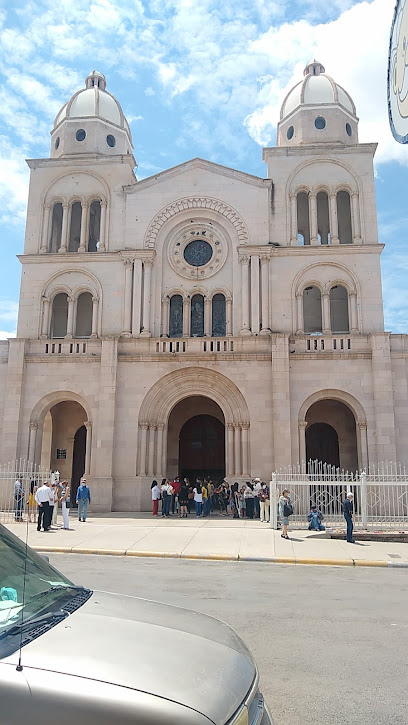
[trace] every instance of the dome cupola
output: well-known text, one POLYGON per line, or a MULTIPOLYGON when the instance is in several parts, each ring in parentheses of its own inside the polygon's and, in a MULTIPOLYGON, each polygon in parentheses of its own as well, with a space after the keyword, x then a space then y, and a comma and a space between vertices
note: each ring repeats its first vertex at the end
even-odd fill
POLYGON ((51 134, 51 158, 57 158, 79 154, 106 155, 106 156, 131 154, 133 148, 130 128, 119 103, 115 97, 106 90, 106 77, 94 69, 85 80, 85 88, 76 92, 57 114, 51 134))
POLYGON ((349 94, 326 73, 324 66, 319 62, 314 60, 307 64, 304 70, 304 77, 287 95, 282 104, 278 126, 277 141, 277 146, 294 146, 314 144, 334 144, 353 145, 358 143, 358 120, 354 103, 349 94))

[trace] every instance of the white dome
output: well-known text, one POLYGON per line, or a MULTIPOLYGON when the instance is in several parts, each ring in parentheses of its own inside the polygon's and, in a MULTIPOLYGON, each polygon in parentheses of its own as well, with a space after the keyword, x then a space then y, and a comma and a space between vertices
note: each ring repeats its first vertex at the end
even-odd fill
POLYGON ((131 137, 130 128, 119 103, 113 95, 106 91, 106 80, 103 74, 94 70, 86 79, 85 84, 85 88, 75 93, 67 103, 62 108, 57 115, 54 122, 54 129, 66 118, 72 119, 76 118, 97 117, 107 121, 125 129, 131 137))
POLYGON ((355 106, 350 96, 342 87, 335 83, 331 77, 325 73, 325 69, 323 65, 314 60, 305 67, 304 74, 304 79, 299 83, 289 92, 284 101, 281 108, 280 118, 282 119, 294 111, 298 106, 305 105, 340 104, 355 117, 356 113, 355 106))

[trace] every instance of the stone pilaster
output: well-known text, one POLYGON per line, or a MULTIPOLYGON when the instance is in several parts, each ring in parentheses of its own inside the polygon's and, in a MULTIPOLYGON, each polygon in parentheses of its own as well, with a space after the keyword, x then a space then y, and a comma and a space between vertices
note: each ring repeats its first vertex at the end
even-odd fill
POLYGON ((390 347, 390 336, 388 332, 382 333, 372 333, 370 337, 372 357, 372 379, 374 402, 376 434, 376 440, 377 462, 384 461, 396 461, 395 421, 394 412, 394 400, 392 378, 392 371, 390 347))
POLYGON ((113 457, 116 400, 118 343, 117 337, 102 338, 101 351, 99 394, 99 404, 96 431, 95 459, 93 463, 92 488, 93 499, 92 504, 92 509, 110 511, 112 506, 113 457))
POLYGON ((275 469, 289 465, 291 462, 291 434, 290 401, 289 358, 289 335, 285 334, 277 334, 272 336, 272 411, 273 445, 272 468, 275 469))
POLYGON ((23 382, 25 370, 25 340, 17 338, 9 340, 9 351, 6 382, 5 389, 3 425, 2 430, 2 441, 1 460, 5 463, 13 461, 20 456, 19 451, 19 428, 22 406, 22 400, 23 382))

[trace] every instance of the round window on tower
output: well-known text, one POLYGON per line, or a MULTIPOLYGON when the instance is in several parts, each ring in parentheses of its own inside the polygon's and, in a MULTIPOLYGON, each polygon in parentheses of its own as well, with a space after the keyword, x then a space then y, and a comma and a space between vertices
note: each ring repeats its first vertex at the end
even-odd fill
POLYGON ((78 129, 76 133, 76 140, 80 142, 84 140, 86 137, 86 131, 83 129, 78 129))
POLYGON ((59 147, 60 143, 60 137, 58 136, 55 141, 54 147, 56 151, 59 147))
POLYGON ((326 124, 326 122, 324 118, 320 116, 315 119, 315 125, 316 129, 321 130, 325 128, 326 124))
POLYGON ((352 129, 349 123, 346 123, 346 131, 347 135, 351 137, 352 135, 352 129))
POLYGON ((291 140, 294 134, 294 127, 291 125, 287 130, 287 139, 290 140, 291 140))
POLYGON ((107 143, 111 148, 115 147, 116 143, 116 140, 114 136, 110 134, 108 134, 106 138, 107 143))
POLYGON ((209 262, 213 255, 213 250, 211 245, 205 240, 198 239, 188 243, 184 250, 184 259, 189 265, 199 267, 203 266, 209 262))

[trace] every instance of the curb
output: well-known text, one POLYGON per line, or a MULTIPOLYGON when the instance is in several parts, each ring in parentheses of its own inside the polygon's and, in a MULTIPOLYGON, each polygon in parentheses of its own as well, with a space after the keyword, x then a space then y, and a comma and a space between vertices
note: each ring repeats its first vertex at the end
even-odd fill
POLYGON ((76 547, 66 547, 32 546, 36 552, 75 554, 114 556, 125 556, 143 558, 165 558, 191 560, 214 561, 236 561, 260 563, 269 563, 295 565, 331 566, 346 567, 397 568, 408 568, 408 562, 400 562, 381 560, 329 559, 317 558, 313 559, 290 557, 259 557, 218 554, 190 554, 167 552, 158 552, 135 550, 96 549, 76 547))

